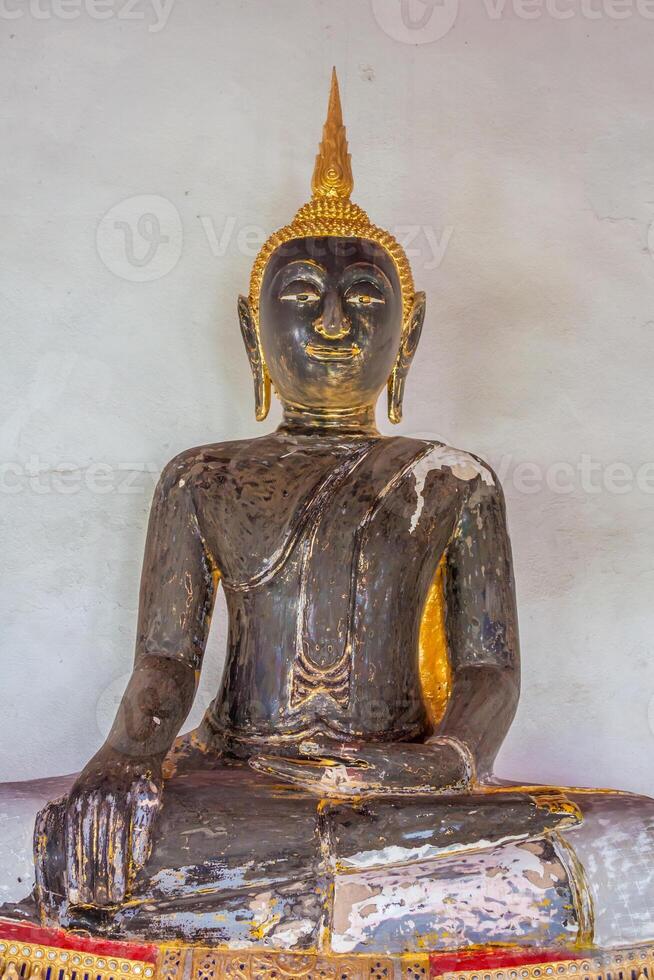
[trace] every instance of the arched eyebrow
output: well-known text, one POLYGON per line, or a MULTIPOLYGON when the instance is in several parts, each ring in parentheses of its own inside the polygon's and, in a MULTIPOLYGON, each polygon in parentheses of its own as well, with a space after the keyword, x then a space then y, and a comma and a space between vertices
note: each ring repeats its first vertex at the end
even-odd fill
POLYGON ((371 263, 363 262, 357 262, 347 267, 344 271, 341 277, 341 282, 346 286, 361 282, 367 282, 377 287, 381 287, 391 293, 393 292, 393 287, 389 279, 381 268, 371 263))
POLYGON ((301 278, 306 279, 322 289, 327 272, 324 267, 314 260, 304 259, 291 261, 279 270, 275 276, 273 282, 273 289, 278 290, 283 289, 296 279, 301 278))

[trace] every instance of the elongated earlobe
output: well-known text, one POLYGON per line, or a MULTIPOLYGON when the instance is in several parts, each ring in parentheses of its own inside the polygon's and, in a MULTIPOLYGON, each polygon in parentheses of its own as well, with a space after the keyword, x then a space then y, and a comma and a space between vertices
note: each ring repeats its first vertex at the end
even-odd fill
POLYGON ((394 425, 402 420, 403 402, 406 378, 420 339, 426 310, 426 300, 424 292, 419 292, 415 296, 412 308, 404 327, 402 339, 395 364, 387 384, 388 402, 388 418, 394 425))
POLYGON ((402 419, 405 379, 400 376, 395 367, 387 383, 388 405, 388 417, 392 424, 398 424, 402 419))
POLYGON ((238 300, 238 312, 241 331, 254 381, 255 403, 255 414, 257 421, 263 421, 269 413, 271 398, 271 385, 261 347, 260 341, 248 299, 241 295, 238 300))

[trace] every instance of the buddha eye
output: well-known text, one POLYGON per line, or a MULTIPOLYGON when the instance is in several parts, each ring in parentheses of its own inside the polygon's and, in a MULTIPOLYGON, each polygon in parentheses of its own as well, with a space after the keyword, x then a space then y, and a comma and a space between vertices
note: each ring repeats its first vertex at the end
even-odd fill
POLYGON ((348 305, 358 308, 364 308, 376 305, 385 305, 385 298, 375 288, 370 285, 366 285, 365 288, 359 285, 349 289, 345 296, 345 300, 348 305))
POLYGON ((296 280, 283 289, 279 297, 281 301, 288 302, 292 302, 298 305, 309 305, 314 304, 320 301, 321 295, 313 284, 300 280, 296 280))

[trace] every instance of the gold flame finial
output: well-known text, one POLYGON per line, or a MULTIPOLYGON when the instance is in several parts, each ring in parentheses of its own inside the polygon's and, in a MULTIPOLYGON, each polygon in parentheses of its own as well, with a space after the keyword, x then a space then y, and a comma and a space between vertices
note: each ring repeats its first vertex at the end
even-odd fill
POLYGON ((343 123, 342 110, 337 74, 334 66, 332 73, 331 85, 327 117, 323 129, 323 135, 316 161, 312 181, 313 196, 317 198, 334 197, 349 199, 354 185, 345 127, 343 123))

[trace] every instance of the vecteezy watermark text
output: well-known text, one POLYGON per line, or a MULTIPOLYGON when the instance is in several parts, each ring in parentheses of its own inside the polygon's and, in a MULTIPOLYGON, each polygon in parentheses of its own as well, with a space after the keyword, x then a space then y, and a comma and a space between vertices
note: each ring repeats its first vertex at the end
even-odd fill
MULTIPOLYGON (((654 460, 633 465, 620 460, 600 461, 587 454, 581 454, 577 460, 561 460, 544 463, 516 459, 509 453, 496 460, 490 460, 500 482, 507 493, 533 495, 622 495, 634 493, 654 496, 654 460)), ((53 465, 32 454, 26 461, 0 461, 0 494, 72 495, 84 492, 100 495, 152 494, 161 468, 152 462, 127 462, 111 463, 96 460, 85 466, 68 461, 53 465)))
MULTIPOLYGON (((254 259, 267 239, 266 231, 258 225, 239 225, 235 216, 229 216, 220 223, 215 222, 211 216, 201 215, 199 219, 213 257, 223 257, 235 243, 238 253, 254 259)), ((422 268, 429 271, 439 267, 442 262, 454 232, 453 228, 447 225, 442 231, 428 225, 401 225, 391 229, 393 235, 403 247, 410 262, 422 263, 422 268)))
MULTIPOLYGON (((182 256, 184 244, 184 231, 179 210, 169 199, 159 195, 143 194, 128 198, 112 206, 101 219, 96 230, 96 250, 104 265, 115 275, 130 282, 150 282, 162 278, 174 269, 182 256)), ((215 221, 211 215, 199 214, 199 231, 214 258, 223 258, 230 250, 254 260, 269 233, 261 225, 241 224, 232 214, 215 221)), ((416 267, 428 272, 438 268, 442 263, 455 230, 450 225, 439 229, 429 224, 398 225, 391 230, 405 250, 409 261, 416 267)), ((194 225, 192 229, 197 235, 198 226, 194 225)))
POLYGON ((568 20, 578 17, 591 21, 604 19, 613 20, 622 20, 637 16, 654 21, 654 0, 481 0, 490 19, 498 20, 510 12, 521 20, 535 20, 547 17, 553 20, 568 20))
MULTIPOLYGON (((609 20, 620 21, 635 17, 654 21, 654 0, 481 0, 478 6, 490 20, 495 21, 511 17, 524 21, 533 21, 546 18, 556 21, 566 21, 579 17, 588 21, 609 20)), ((390 37, 400 42, 414 45, 431 43, 445 37, 455 26, 459 12, 460 0, 370 0, 373 14, 381 29, 390 37)))
POLYGON ((49 464, 32 454, 26 462, 6 461, 0 463, 0 494, 18 495, 25 492, 37 495, 74 495, 84 491, 96 495, 152 494, 158 479, 160 468, 153 464, 140 462, 129 462, 111 463, 95 461, 83 467, 72 462, 62 462, 55 465, 49 464))
POLYGON ((146 23, 149 33, 159 33, 167 24, 176 0, 0 0, 0 20, 16 21, 23 18, 29 18, 39 21, 48 21, 53 20, 72 21, 84 16, 96 21, 112 20, 146 23))
POLYGON ((531 461, 517 461, 510 455, 503 455, 495 467, 501 485, 520 494, 534 495, 545 492, 557 495, 583 494, 594 495, 605 493, 611 495, 622 495, 635 492, 654 495, 654 461, 647 461, 635 466, 620 460, 605 462, 593 459, 590 454, 581 454, 577 461, 561 460, 543 464, 531 461))

